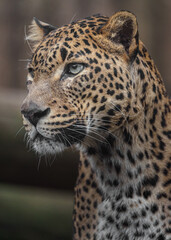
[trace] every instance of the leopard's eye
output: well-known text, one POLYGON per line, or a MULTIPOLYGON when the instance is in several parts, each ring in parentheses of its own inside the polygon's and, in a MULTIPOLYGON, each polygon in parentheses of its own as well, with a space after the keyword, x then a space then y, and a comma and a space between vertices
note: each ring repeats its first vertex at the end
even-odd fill
POLYGON ((66 73, 69 74, 76 75, 81 72, 84 68, 84 65, 79 63, 72 63, 74 64, 70 64, 67 66, 66 73))

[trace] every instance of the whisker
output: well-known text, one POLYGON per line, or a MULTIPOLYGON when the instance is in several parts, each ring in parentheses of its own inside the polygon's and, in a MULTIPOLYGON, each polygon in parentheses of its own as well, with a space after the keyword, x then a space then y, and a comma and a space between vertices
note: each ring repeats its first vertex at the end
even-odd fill
POLYGON ((66 135, 63 129, 63 136, 62 134, 63 139, 69 143, 69 146, 73 146, 72 145, 69 140, 68 140, 66 135), (65 136, 64 137, 64 135, 65 135, 65 136))
POLYGON ((24 31, 25 39, 31 52, 33 53, 33 50, 28 40, 28 37, 26 31, 26 24, 24 27, 24 31))
POLYGON ((16 138, 21 131, 22 129, 23 131, 24 126, 22 126, 17 132, 15 135, 16 138))
MULTIPOLYGON (((99 140, 99 139, 93 137, 93 136, 88 135, 85 137, 88 137, 94 140, 98 141, 102 143, 104 143, 104 142, 99 140)), ((68 129, 79 134, 85 135, 84 134, 84 133, 78 131, 70 128, 68 126, 68 129)))
POLYGON ((51 167, 54 162, 56 158, 56 153, 55 156, 54 156, 52 161, 50 162, 49 160, 49 166, 51 167))
POLYGON ((25 62, 30 62, 30 59, 18 59, 18 61, 25 62))
POLYGON ((41 158, 43 157, 39 156, 37 168, 37 171, 39 171, 42 158, 41 160, 41 158))
MULTIPOLYGON (((67 135, 75 139, 80 143, 80 139, 79 139, 76 137, 71 135, 67 135)), ((84 144, 88 147, 90 146, 88 144, 84 142, 84 144)))
POLYGON ((73 22, 78 13, 78 10, 73 16, 70 21, 70 24, 73 22))
MULTIPOLYGON (((97 131, 92 131, 95 129, 96 130, 98 129, 91 127, 89 129, 90 133, 92 133, 98 136, 99 136, 99 137, 104 139, 104 142, 108 143, 110 146, 110 144, 106 138, 99 133, 95 132, 97 131)), ((109 134, 115 138, 117 139, 119 138, 110 131, 105 129, 101 130, 104 131, 108 134, 109 134)), ((90 135, 87 135, 87 137, 90 137, 90 135)), ((97 139, 95 140, 99 141, 101 140, 97 139)), ((82 127, 86 128, 86 126, 84 126, 82 127)))

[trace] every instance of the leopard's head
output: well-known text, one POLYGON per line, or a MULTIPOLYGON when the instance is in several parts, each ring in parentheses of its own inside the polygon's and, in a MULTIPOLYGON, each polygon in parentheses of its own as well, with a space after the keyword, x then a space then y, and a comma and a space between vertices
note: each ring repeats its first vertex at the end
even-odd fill
POLYGON ((27 80, 28 94, 23 103, 21 110, 24 121, 24 125, 28 134, 31 145, 37 152, 43 155, 47 153, 55 153, 64 149, 72 145, 76 145, 88 144, 95 139, 99 139, 103 140, 109 133, 122 126, 127 119, 133 108, 131 104, 133 97, 133 84, 131 80, 130 66, 134 60, 138 50, 139 42, 136 18, 131 12, 122 11, 115 14, 109 18, 100 16, 95 16, 81 20, 59 28, 54 27, 38 20, 34 19, 30 28, 29 40, 33 42, 33 54, 28 66, 28 73, 27 80))

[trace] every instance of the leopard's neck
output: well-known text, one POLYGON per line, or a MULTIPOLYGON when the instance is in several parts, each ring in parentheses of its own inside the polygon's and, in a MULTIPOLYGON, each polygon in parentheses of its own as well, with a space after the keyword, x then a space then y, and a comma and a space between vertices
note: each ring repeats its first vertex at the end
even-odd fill
MULTIPOLYGON (((154 116, 154 108, 151 108, 146 116, 141 115, 137 121, 122 127, 113 133, 111 133, 106 137, 106 141, 102 143, 97 142, 90 147, 85 148, 85 152, 97 179, 98 185, 102 193, 102 201, 98 206, 98 213, 96 234, 98 240, 106 239, 107 235, 111 239, 133 239, 137 235, 136 239, 147 240, 147 234, 150 238, 156 232, 156 238, 164 233, 157 233, 157 229, 162 229, 163 224, 169 225, 167 219, 169 203, 166 199, 169 193, 169 189, 164 187, 169 179, 169 173, 166 167, 169 162, 169 156, 164 154, 170 151, 170 146, 165 143, 169 141, 166 135, 160 127, 162 116, 162 111, 154 116), (154 117, 157 124, 153 124, 153 128, 145 126, 145 122, 148 116, 148 121, 154 121, 154 117), (162 211, 166 212, 162 216, 162 211), (161 216, 166 219, 166 220, 161 219, 161 216)), ((166 127, 164 132, 169 132, 166 127)))
MULTIPOLYGON (((102 138, 94 144, 92 146, 86 147, 84 152, 89 160, 94 171, 95 171, 98 181, 106 196, 111 196, 113 197, 124 192, 129 199, 136 195, 148 198, 157 185, 162 183, 157 174, 163 169, 166 164, 167 160, 164 155, 164 151, 168 151, 169 147, 166 143, 165 139, 167 138, 166 134, 163 134, 163 129, 159 129, 159 126, 147 127, 146 123, 146 119, 141 116, 138 121, 122 127, 113 133, 111 133, 104 139, 102 138)), ((154 122, 154 113, 153 113, 150 119, 154 122)), ((157 116, 162 119, 162 113, 157 116)), ((151 109, 152 112, 156 111, 151 109)))
POLYGON ((87 156, 91 164, 93 169, 96 173, 98 181, 106 196, 110 195, 116 198, 118 194, 124 193, 128 198, 132 198, 137 195, 146 198, 153 197, 156 193, 156 186, 162 192, 163 190, 162 183, 167 180, 167 172, 165 167, 169 158, 169 154, 171 145, 169 139, 171 137, 169 129, 171 124, 170 111, 170 103, 165 93, 165 89, 160 75, 153 61, 149 55, 143 44, 141 46, 141 51, 138 55, 130 70, 134 90, 131 102, 132 108, 129 113, 126 113, 126 118, 123 125, 115 130, 109 129, 108 133, 102 133, 98 140, 91 140, 92 142, 89 147, 85 147, 84 152, 87 156), (160 180, 158 175, 160 171, 166 172, 166 174, 160 174, 160 180))

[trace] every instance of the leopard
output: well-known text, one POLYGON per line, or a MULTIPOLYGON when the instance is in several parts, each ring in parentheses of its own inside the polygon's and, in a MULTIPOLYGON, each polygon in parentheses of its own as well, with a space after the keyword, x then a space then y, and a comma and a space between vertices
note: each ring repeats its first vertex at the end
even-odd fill
POLYGON ((126 10, 122 10, 108 17, 97 14, 68 24, 61 27, 57 27, 34 18, 29 28, 28 40, 32 47, 32 56, 28 64, 28 74, 26 84, 28 89, 28 93, 21 107, 23 121, 28 137, 28 141, 32 149, 42 156, 56 154, 70 148, 74 148, 81 153, 78 168, 78 176, 74 192, 73 227, 73 240, 167 240, 171 240, 171 102, 168 96, 161 76, 144 43, 140 40, 137 19, 134 14, 126 10))

